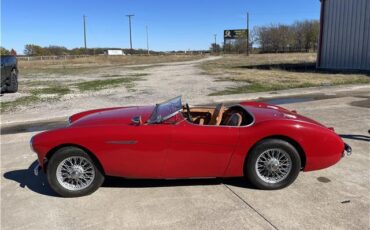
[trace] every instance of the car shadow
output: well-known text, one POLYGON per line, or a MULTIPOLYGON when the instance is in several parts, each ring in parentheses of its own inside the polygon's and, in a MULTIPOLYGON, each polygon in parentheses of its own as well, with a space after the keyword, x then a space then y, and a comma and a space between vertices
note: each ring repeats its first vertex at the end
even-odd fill
POLYGON ((340 134, 339 136, 345 139, 359 140, 360 141, 370 142, 370 136, 361 135, 351 134, 340 134))
POLYGON ((38 161, 34 161, 28 168, 29 169, 23 169, 11 171, 4 173, 4 178, 18 182, 20 187, 25 188, 27 188, 26 187, 32 191, 43 195, 52 196, 58 196, 50 187, 47 181, 47 179, 44 173, 40 172, 41 173, 37 176, 34 175, 33 170, 36 166, 38 161))
POLYGON ((241 177, 225 178, 208 178, 186 179, 130 179, 118 177, 114 177, 108 176, 110 177, 106 177, 103 187, 112 187, 133 188, 137 188, 160 187, 165 187, 188 186, 194 186, 215 185, 224 184, 229 185, 251 189, 255 189, 247 180, 241 177))
POLYGON ((368 71, 354 70, 341 70, 325 69, 317 68, 316 66, 316 62, 303 62, 299 63, 273 63, 269 64, 251 65, 245 65, 232 67, 235 68, 253 69, 262 70, 279 70, 291 72, 304 73, 311 73, 332 74, 364 74, 368 76, 370 76, 370 72, 368 71))
MULTIPOLYGON (((103 183, 102 187, 119 188, 139 188, 162 187, 190 186, 195 186, 216 185, 223 184, 246 188, 251 189, 255 189, 252 185, 243 178, 239 177, 235 178, 218 178, 196 179, 173 179, 169 180, 161 179, 130 179, 118 177, 107 176, 104 183, 103 183)), ((11 171, 4 173, 4 178, 15 181, 20 184, 18 185, 23 188, 27 188, 32 191, 39 194, 48 196, 59 197, 50 187, 47 181, 47 179, 44 173, 40 172, 38 176, 34 176, 33 170, 37 164, 37 161, 34 161, 27 169, 23 169, 11 171)))

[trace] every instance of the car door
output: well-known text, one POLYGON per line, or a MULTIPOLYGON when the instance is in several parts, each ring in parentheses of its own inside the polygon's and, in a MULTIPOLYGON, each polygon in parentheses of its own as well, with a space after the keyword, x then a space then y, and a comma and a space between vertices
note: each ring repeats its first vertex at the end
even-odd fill
POLYGON ((180 178, 203 177, 214 177, 223 176, 236 145, 239 137, 239 127, 198 125, 189 123, 184 120, 173 127, 168 150, 162 174, 165 178, 180 178))
POLYGON ((126 127, 121 129, 111 130, 103 142, 104 144, 102 150, 105 154, 101 154, 106 165, 107 170, 110 175, 134 178, 159 178, 162 170, 165 158, 169 145, 169 140, 173 126, 169 124, 147 124, 143 125, 126 127))

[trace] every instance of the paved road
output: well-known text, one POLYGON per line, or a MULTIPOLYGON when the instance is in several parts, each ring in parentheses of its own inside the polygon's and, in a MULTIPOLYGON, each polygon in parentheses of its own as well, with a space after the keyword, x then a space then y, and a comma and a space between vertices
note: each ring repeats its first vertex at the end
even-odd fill
POLYGON ((353 148, 353 156, 343 159, 336 165, 328 169, 315 172, 301 173, 295 183, 286 189, 275 191, 266 191, 256 190, 240 179, 164 180, 130 180, 111 178, 95 193, 87 197, 68 199, 58 197, 50 190, 43 175, 36 177, 31 173, 37 156, 29 150, 28 141, 33 134, 32 132, 5 135, 1 135, 1 229, 142 229, 146 228, 155 229, 331 229, 368 229, 370 225, 370 167, 370 138, 367 133, 370 126, 369 92, 353 97, 345 97, 284 105, 290 109, 296 109, 300 113, 316 119, 329 126, 333 126, 353 148))

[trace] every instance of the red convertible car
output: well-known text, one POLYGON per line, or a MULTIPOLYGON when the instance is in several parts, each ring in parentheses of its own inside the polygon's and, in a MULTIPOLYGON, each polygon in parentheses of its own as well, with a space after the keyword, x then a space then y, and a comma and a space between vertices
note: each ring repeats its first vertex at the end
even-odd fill
POLYGON ((333 128, 328 128, 317 122, 281 107, 258 102, 245 102, 226 107, 222 104, 212 107, 190 107, 182 104, 181 96, 153 106, 138 106, 109 108, 87 111, 70 116, 68 127, 44 132, 36 135, 30 140, 32 150, 37 153, 39 165, 33 170, 37 176, 41 169, 46 173, 48 181, 52 189, 62 196, 73 197, 90 194, 101 186, 106 175, 133 178, 193 178, 216 177, 245 177, 256 187, 262 189, 279 189, 287 186, 295 180, 301 170, 308 171, 326 168, 336 163, 345 155, 351 154, 351 148, 335 133, 333 128))

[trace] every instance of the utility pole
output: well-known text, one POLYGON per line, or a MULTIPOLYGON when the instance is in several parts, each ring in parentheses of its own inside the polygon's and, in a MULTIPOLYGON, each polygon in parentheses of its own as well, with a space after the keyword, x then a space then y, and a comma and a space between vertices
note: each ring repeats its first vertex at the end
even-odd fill
POLYGON ((249 33, 250 35, 249 30, 249 12, 247 12, 247 56, 249 56, 249 33))
POLYGON ((128 17, 129 21, 129 29, 130 43, 130 53, 132 54, 133 53, 132 44, 132 40, 131 25, 131 17, 136 16, 132 14, 130 15, 125 15, 128 17))
POLYGON ((146 33, 147 47, 147 54, 150 55, 149 46, 149 41, 148 30, 148 26, 146 26, 146 33))
POLYGON ((86 32, 86 17, 87 16, 83 15, 83 19, 84 33, 84 41, 85 55, 87 52, 87 47, 86 32))
POLYGON ((216 54, 217 50, 217 34, 214 34, 214 51, 216 54))

